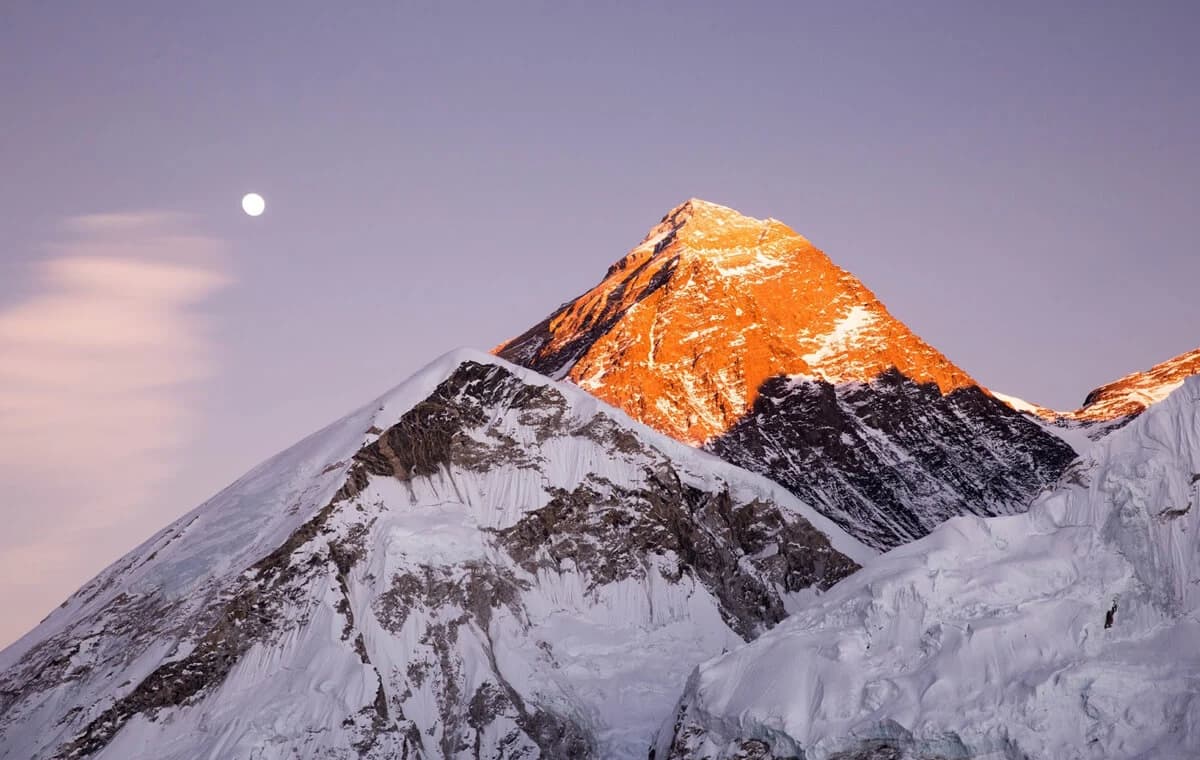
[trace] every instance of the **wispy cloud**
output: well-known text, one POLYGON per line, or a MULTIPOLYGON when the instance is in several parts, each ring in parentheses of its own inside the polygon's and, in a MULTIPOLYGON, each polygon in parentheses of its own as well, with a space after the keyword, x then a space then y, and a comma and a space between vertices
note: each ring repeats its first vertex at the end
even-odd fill
POLYGON ((0 509, 6 526, 0 533, 0 621, 0 646, 20 635, 92 573, 162 524, 164 517, 153 515, 151 498, 173 470, 195 421, 192 400, 197 384, 214 371, 203 304, 229 281, 219 240, 188 233, 185 217, 161 212, 94 215, 67 220, 63 240, 48 247, 49 254, 32 273, 34 289, 24 301, 0 306, 0 509))

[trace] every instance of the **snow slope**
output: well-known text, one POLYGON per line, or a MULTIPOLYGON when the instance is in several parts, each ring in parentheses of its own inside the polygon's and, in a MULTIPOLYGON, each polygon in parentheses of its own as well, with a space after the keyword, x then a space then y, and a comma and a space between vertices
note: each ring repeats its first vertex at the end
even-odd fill
POLYGON ((224 758, 644 757, 655 730, 671 710, 692 666, 768 629, 791 609, 857 568, 872 553, 776 485, 651 431, 584 393, 475 351, 444 356, 408 382, 261 466, 142 545, 77 592, 32 632, 0 654, 0 759, 102 757, 110 760, 224 758))
POLYGON ((749 645, 701 665, 693 675, 675 720, 664 725, 655 758, 971 758, 1068 760, 1074 758, 1192 758, 1200 756, 1200 380, 1192 378, 1169 397, 1089 450, 1025 515, 985 519, 959 516, 919 541, 882 555, 813 604, 749 645))

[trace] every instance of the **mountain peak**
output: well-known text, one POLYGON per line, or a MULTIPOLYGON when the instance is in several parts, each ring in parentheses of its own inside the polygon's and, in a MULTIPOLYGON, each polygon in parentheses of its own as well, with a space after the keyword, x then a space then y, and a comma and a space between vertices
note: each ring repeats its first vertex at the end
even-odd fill
POLYGON ((695 197, 690 197, 667 212, 663 217, 663 221, 674 218, 686 219, 694 216, 702 218, 706 216, 721 216, 725 215, 737 217, 746 217, 734 208, 695 197))
POLYGON ((659 431, 778 481, 874 548, 886 548, 922 535, 949 516, 962 513, 1004 514, 1021 507, 1075 456, 1058 438, 990 397, 965 373, 895 318, 863 283, 782 222, 750 218, 720 205, 690 199, 667 214, 641 243, 610 268, 601 282, 495 352, 504 359, 576 385, 659 431))
POLYGON ((808 241, 791 229, 774 219, 759 219, 744 214, 732 208, 693 197, 671 209, 647 235, 631 255, 646 247, 658 248, 663 242, 677 239, 689 243, 689 251, 711 256, 724 252, 757 247, 771 237, 781 237, 795 240, 798 244, 811 245, 808 241))
POLYGON ((706 222, 731 221, 743 221, 749 223, 760 223, 764 221, 745 215, 733 208, 694 197, 691 197, 672 209, 663 217, 662 222, 673 222, 677 227, 689 223, 702 224, 706 222))
POLYGON ((675 438, 699 444, 723 432, 751 407, 762 384, 773 376, 800 376, 833 382, 868 382, 893 368, 917 383, 935 383, 943 394, 975 382, 888 313, 872 292, 802 236, 775 219, 755 219, 718 204, 692 198, 671 210, 631 252, 611 266, 599 284, 527 332, 494 350, 501 356, 557 378, 567 378, 675 438))
POLYGON ((696 214, 700 215, 707 214, 731 214, 739 216, 744 216, 732 208, 696 197, 691 197, 675 207, 664 218, 679 214, 696 214))

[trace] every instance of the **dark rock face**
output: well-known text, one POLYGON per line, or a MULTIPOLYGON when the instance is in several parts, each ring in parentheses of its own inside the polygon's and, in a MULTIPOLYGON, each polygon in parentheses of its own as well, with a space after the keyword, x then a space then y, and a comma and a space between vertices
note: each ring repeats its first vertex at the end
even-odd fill
MULTIPOLYGON (((603 335, 619 321, 630 306, 651 296, 670 281, 678 262, 677 256, 665 263, 648 259, 635 263, 623 282, 607 293, 604 304, 591 312, 590 317, 571 338, 550 352, 543 349, 555 339, 554 323, 575 306, 577 299, 562 305, 541 322, 505 344, 496 354, 503 359, 558 379, 603 335), (637 282, 642 272, 655 268, 642 289, 634 293, 626 292, 632 282, 637 282)), ((607 278, 630 263, 623 260, 613 265, 606 274, 607 278)), ((656 254, 668 246, 674 237, 668 236, 658 243, 655 250, 656 254)))
POLYGON ((934 384, 918 385, 893 369, 870 383, 834 384, 776 376, 763 385, 750 412, 706 448, 728 461, 774 479, 867 544, 883 550, 919 538, 945 519, 958 514, 998 515, 1022 510, 1040 489, 1056 480, 1076 456, 1069 446, 976 387, 961 388, 943 396, 934 384))
POLYGON ((858 569, 858 565, 832 548, 827 538, 803 519, 784 515, 776 506, 757 500, 737 505, 727 491, 712 494, 682 484, 674 470, 656 472, 646 489, 627 489, 598 478, 570 492, 559 492, 548 505, 527 515, 517 525, 499 532, 498 541, 530 573, 545 565, 557 569, 565 559, 586 572, 594 585, 643 575, 646 556, 674 557, 674 578, 684 573, 694 576, 718 598, 726 623, 746 639, 782 620, 786 613, 778 590, 796 591, 813 586, 824 589, 858 569))

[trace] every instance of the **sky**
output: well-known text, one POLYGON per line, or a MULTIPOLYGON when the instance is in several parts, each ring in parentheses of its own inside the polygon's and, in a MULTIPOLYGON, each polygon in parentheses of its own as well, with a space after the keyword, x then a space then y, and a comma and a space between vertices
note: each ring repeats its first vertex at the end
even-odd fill
POLYGON ((1200 345, 1196 226, 1200 172, 1200 4, 1159 2, 532 3, 366 2, 51 3, 7 0, 0 7, 0 549, 0 646, 18 637, 92 575, 258 462, 377 395, 452 347, 494 347, 590 286, 670 208, 694 196, 788 223, 871 287, 894 314, 987 386, 1043 404, 1072 409, 1092 387, 1200 345), (267 213, 252 220, 238 203, 249 190, 266 197, 267 213))

